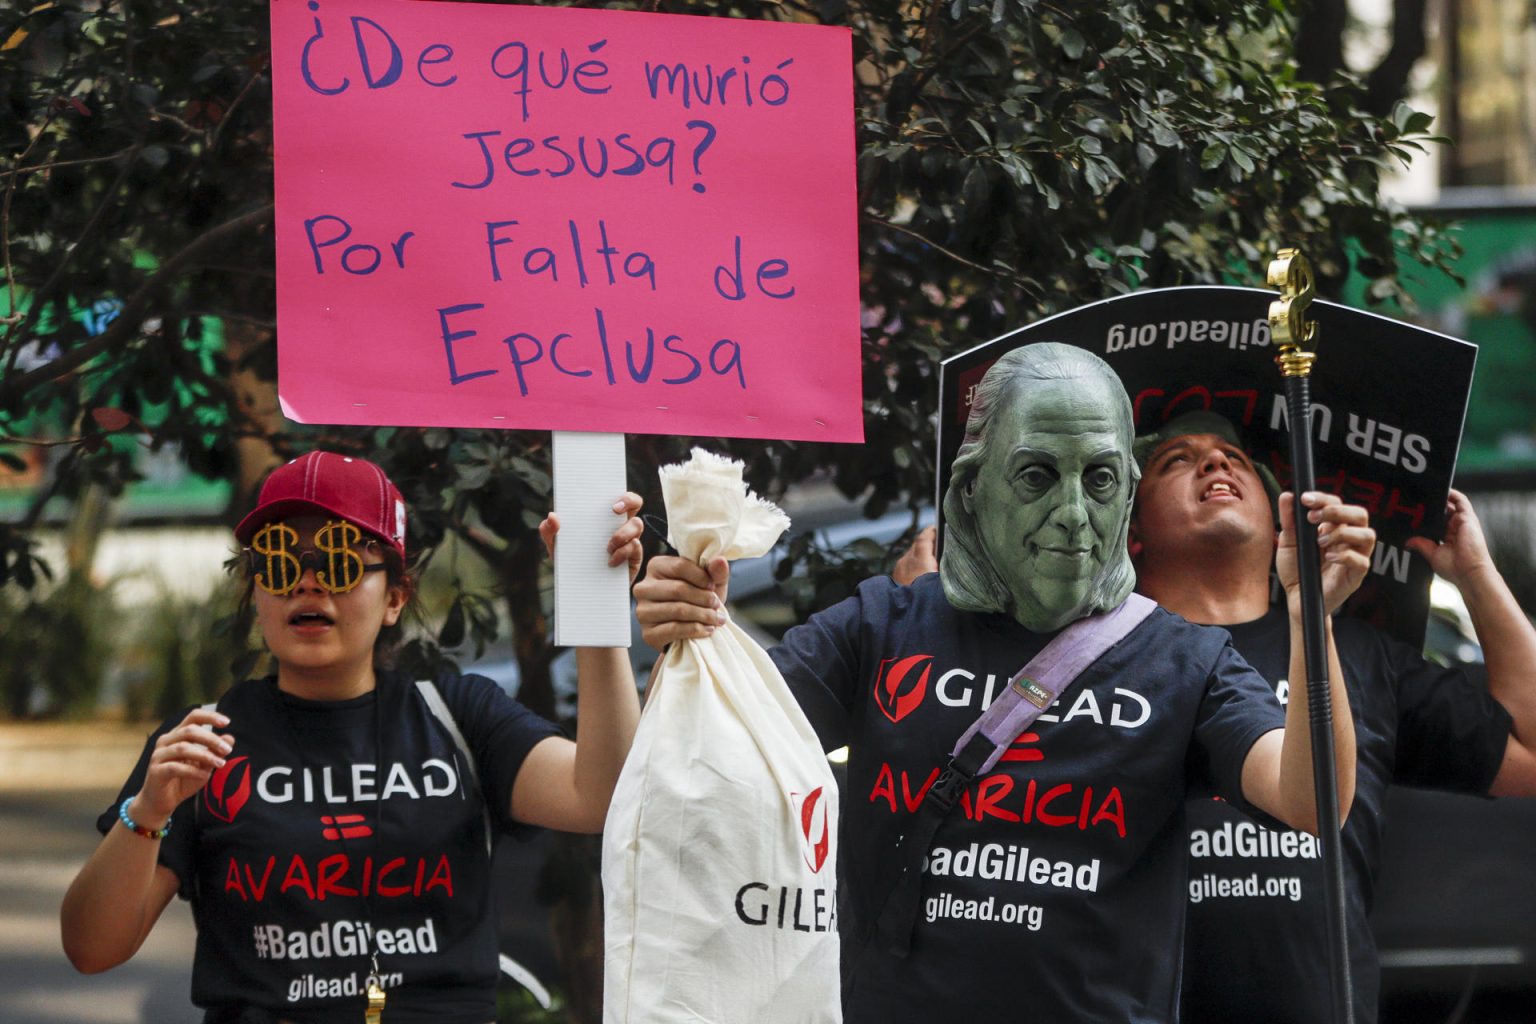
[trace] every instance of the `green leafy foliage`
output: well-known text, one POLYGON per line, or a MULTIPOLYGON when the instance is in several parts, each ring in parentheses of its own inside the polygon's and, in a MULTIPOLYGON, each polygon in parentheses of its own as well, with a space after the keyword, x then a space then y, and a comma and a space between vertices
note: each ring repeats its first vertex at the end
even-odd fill
POLYGON ((107 665, 113 621, 110 606, 90 583, 70 582, 38 597, 10 587, 0 592, 0 619, 6 626, 0 633, 0 706, 10 718, 29 718, 40 711, 65 715, 91 712, 107 665))
MULTIPOLYGON (((749 484, 771 498, 814 473, 825 473, 870 515, 931 500, 937 360, 1046 314, 1138 288, 1198 283, 1259 283, 1272 252, 1298 245, 1313 259, 1322 295, 1334 295, 1352 267, 1369 278, 1372 299, 1408 304, 1398 272, 1405 261, 1444 264, 1450 247, 1440 227, 1420 223, 1376 195, 1380 172, 1433 144, 1428 116, 1401 105, 1384 119, 1359 112, 1348 83, 1301 83, 1290 60, 1291 20, 1285 5, 1117 0, 1067 6, 1038 0, 793 0, 663 0, 612 4, 665 12, 824 23, 852 28, 855 54, 866 443, 860 446, 706 439, 707 445, 747 460, 749 484)), ((413 511, 412 544, 431 548, 452 532, 495 567, 532 685, 539 686, 544 604, 536 579, 543 552, 534 532, 551 494, 547 435, 523 432, 299 428, 251 413, 272 391, 271 93, 265 3, 155 0, 131 5, 67 0, 0 12, 3 178, 8 320, 0 329, 0 445, 43 435, 74 440, 47 488, 66 497, 91 480, 115 491, 134 478, 130 446, 111 442, 129 428, 150 447, 173 446, 197 473, 234 476, 242 437, 265 436, 284 456, 320 443, 376 458, 402 487, 413 511), (115 320, 87 315, 99 299, 118 303, 115 320)), ((654 466, 683 458, 694 438, 632 437, 632 483, 658 512, 654 466)), ((38 576, 23 524, 0 527, 0 580, 27 586, 38 576)), ((810 592, 832 596, 819 575, 851 576, 878 567, 874 555, 818 560, 799 547, 795 570, 814 569, 810 592)), ((436 639, 445 648, 483 640, 488 621, 456 602, 436 639)))
POLYGON ((134 609, 134 614, 147 620, 137 643, 127 644, 128 637, 117 636, 117 644, 144 652, 139 659, 127 657, 121 648, 113 654, 123 661, 143 660, 143 664, 125 678, 123 698, 125 716, 131 720, 163 720, 191 705, 219 699, 232 680, 230 662, 247 656, 245 649, 252 617, 247 609, 237 609, 238 597, 233 584, 221 588, 205 600, 165 594, 146 607, 134 609))
POLYGON ((854 594, 858 585, 875 573, 888 573, 916 535, 916 523, 888 546, 866 537, 857 539, 840 548, 829 547, 813 533, 802 533, 790 540, 784 558, 775 567, 775 576, 788 595, 798 619, 803 619, 814 611, 828 607, 854 594))

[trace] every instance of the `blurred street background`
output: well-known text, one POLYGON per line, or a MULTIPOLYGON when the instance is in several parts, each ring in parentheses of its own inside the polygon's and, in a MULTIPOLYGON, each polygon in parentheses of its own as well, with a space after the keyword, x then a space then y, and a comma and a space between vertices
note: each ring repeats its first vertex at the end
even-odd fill
MULTIPOLYGON (((597 6, 843 25, 854 35, 865 445, 703 438, 708 447, 744 461, 752 487, 789 509, 796 527, 772 557, 737 567, 730 594, 738 617, 765 642, 890 564, 932 512, 938 361, 1042 317, 1132 290, 1197 283, 1263 286, 1265 264, 1279 246, 1301 246, 1316 265, 1318 295, 1475 342, 1480 348, 1456 475, 1486 524, 1495 559, 1528 615, 1536 610, 1536 23, 1531 0, 1276 0, 1272 3, 1112 0, 1074 6, 1021 0, 614 0, 597 6)), ((570 664, 549 645, 550 572, 536 528, 552 497, 547 432, 320 426, 287 420, 277 394, 271 61, 266 0, 57 0, 0 5, 0 420, 0 1024, 178 1024, 199 1020, 188 999, 193 934, 186 906, 176 901, 135 959, 100 977, 78 976, 61 952, 56 913, 63 891, 98 839, 94 828, 160 718, 264 669, 224 564, 233 554, 231 527, 272 465, 314 446, 375 459, 407 492, 412 546, 432 549, 406 667, 426 669, 446 658, 488 675, 544 716, 569 722, 574 711, 570 664)), ((1536 802, 1455 800, 1395 793, 1378 896, 1387 1024, 1528 1024, 1536 1019, 1536 802)), ((594 843, 548 836, 500 848, 496 870, 503 948, 556 994, 552 1013, 509 983, 502 1024, 597 1024, 602 952, 594 843)), ((631 434, 629 484, 646 494, 652 552, 667 533, 655 467, 684 458, 694 438, 631 434)), ((1481 658, 1455 594, 1446 594, 1429 626, 1432 656, 1471 663, 1481 658)))
POLYGON ((58 922, 59 903, 72 877, 96 845, 95 817, 110 804, 147 735, 143 726, 93 725, 0 725, 0 1021, 13 1024, 195 1024, 202 1018, 188 1000, 194 932, 188 907, 180 901, 173 902, 141 951, 129 964, 103 975, 83 976, 74 971, 61 951, 58 922))

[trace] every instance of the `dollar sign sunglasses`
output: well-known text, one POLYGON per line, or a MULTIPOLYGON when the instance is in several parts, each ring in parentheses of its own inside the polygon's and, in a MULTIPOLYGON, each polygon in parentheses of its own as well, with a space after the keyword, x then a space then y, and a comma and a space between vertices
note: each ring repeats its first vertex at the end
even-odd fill
POLYGON ((300 548, 298 531, 278 521, 265 525, 253 536, 249 545, 242 550, 248 575, 259 588, 275 596, 287 596, 297 587, 306 570, 312 570, 318 586, 333 594, 348 592, 358 586, 368 572, 386 570, 384 561, 366 562, 363 555, 380 553, 382 546, 377 540, 367 537, 349 521, 329 520, 315 531, 313 547, 300 548))

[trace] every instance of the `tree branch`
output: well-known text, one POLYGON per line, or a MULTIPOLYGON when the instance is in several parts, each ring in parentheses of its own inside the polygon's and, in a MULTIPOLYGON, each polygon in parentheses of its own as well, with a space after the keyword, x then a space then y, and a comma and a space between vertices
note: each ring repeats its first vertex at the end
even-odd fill
POLYGON ((29 173, 65 167, 87 165, 115 161, 131 153, 138 145, 134 145, 104 156, 50 162, 16 167, 10 170, 0 171, 0 178, 18 177, 29 173))
POLYGON ((1026 287, 1027 283, 1016 274, 1002 271, 978 264, 948 249, 929 238, 907 227, 866 214, 861 218, 868 222, 906 235, 919 241, 962 265, 996 278, 1026 287))
POLYGON ((455 517, 453 527, 454 533, 488 564, 493 565, 505 554, 505 546, 495 542, 483 531, 455 517))
POLYGON ((1424 56, 1427 46, 1425 24, 1427 9, 1426 0, 1395 0, 1391 47, 1381 62, 1367 77, 1364 108, 1379 117, 1388 117, 1397 102, 1407 96, 1409 77, 1417 61, 1424 56))
POLYGON ((223 112, 213 129, 209 145, 209 150, 216 150, 218 144, 224 128, 230 121, 234 112, 246 97, 255 83, 261 78, 263 73, 269 70, 270 62, 270 54, 262 63, 261 68, 253 71, 248 77, 245 84, 235 98, 223 112))
POLYGON ((59 358, 25 373, 9 377, 0 383, 0 405, 8 402, 38 383, 64 376, 100 353, 124 342, 136 332, 148 315, 149 306, 159 293, 187 266, 209 249, 249 229, 270 222, 274 207, 269 203, 260 208, 226 222, 204 233, 159 267, 128 301, 119 315, 103 333, 67 352, 59 358))
MULTIPOLYGON (((34 332, 48 303, 52 301, 54 291, 64 277, 64 271, 114 200, 132 165, 133 155, 141 147, 136 144, 124 161, 120 170, 77 237, 64 251, 63 256, 44 285, 34 293, 25 317, 13 331, 8 332, 0 349, 6 353, 5 377, 13 371, 21 349, 34 332)), ((0 227, 9 239, 8 202, 5 220, 0 227)), ((6 273, 11 277, 12 271, 7 261, 6 273)), ((13 177, 10 183, 13 187, 17 179, 13 177)))
MULTIPOLYGON (((8 287, 7 327, 20 322, 16 300, 15 277, 11 261, 9 239, 9 220, 12 198, 17 180, 14 170, 8 180, 3 202, 0 206, 0 257, 3 261, 3 268, 8 287)), ((22 153, 16 160, 17 165, 23 162, 43 137, 54 116, 51 109, 22 153)), ((4 352, 5 345, 9 343, 9 330, 6 339, 0 339, 0 353, 4 352)))
POLYGON ((1293 44, 1300 77, 1303 81, 1327 83, 1344 67, 1342 40, 1347 21, 1347 0, 1314 0, 1303 8, 1298 20, 1293 44))

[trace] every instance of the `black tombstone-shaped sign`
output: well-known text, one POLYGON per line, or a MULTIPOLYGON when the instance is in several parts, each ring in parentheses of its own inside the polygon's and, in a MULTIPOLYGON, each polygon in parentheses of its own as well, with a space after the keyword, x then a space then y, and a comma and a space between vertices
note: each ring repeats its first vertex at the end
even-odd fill
MULTIPOLYGON (((1379 537, 1370 575, 1345 608, 1416 647, 1422 646, 1428 612, 1431 570, 1403 546, 1410 535, 1441 537, 1445 523, 1445 501, 1454 472, 1476 355, 1476 345, 1391 319, 1325 301, 1315 301, 1307 309, 1317 324, 1311 384, 1316 486, 1366 508, 1379 537)), ((1267 320, 1268 306, 1277 293, 1252 288, 1197 286, 1137 292, 1075 309, 1029 324, 941 363, 937 508, 941 511, 952 463, 962 439, 971 390, 997 358, 1018 346, 1045 341, 1068 343, 1098 354, 1118 373, 1131 398, 1139 435, 1182 413, 1205 408, 1224 415, 1244 431, 1257 461, 1271 468, 1283 488, 1290 485, 1289 444, 1283 385, 1267 320)))

